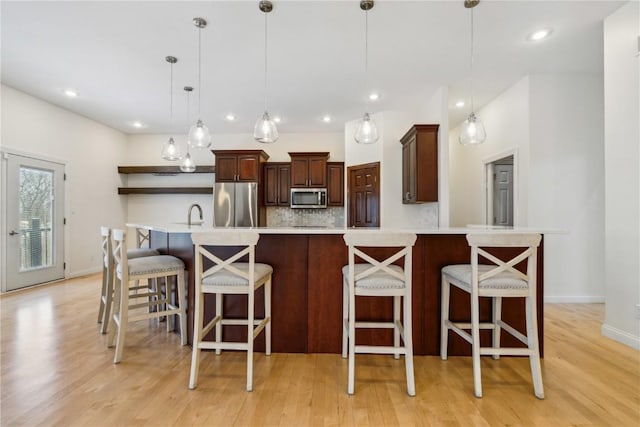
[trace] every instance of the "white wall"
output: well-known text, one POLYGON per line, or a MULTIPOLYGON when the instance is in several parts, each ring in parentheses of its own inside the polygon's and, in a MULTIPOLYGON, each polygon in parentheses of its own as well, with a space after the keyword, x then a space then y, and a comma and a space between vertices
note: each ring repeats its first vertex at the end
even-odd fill
POLYGON ((454 227, 486 223, 485 200, 486 183, 484 168, 485 162, 516 151, 514 162, 517 184, 517 199, 514 199, 514 224, 518 226, 527 225, 527 211, 530 128, 529 117, 529 77, 525 77, 504 92, 489 104, 476 112, 477 118, 483 122, 487 133, 487 140, 482 144, 475 146, 463 146, 458 143, 459 126, 452 130, 449 135, 450 225, 454 227))
POLYGON ((65 161, 67 178, 65 190, 67 224, 65 228, 65 260, 67 264, 66 277, 72 277, 100 270, 100 240, 99 229, 100 225, 123 226, 126 219, 126 200, 117 195, 117 188, 121 183, 116 167, 125 156, 126 137, 123 133, 6 86, 1 85, 2 148, 65 161))
MULTIPOLYGON (((264 150, 270 157, 268 161, 287 162, 291 160, 288 152, 330 152, 329 161, 344 161, 345 157, 343 137, 343 133, 307 133, 303 134, 281 134, 277 142, 273 144, 263 144, 256 142, 251 134, 214 134, 210 149, 192 149, 190 153, 197 165, 213 165, 216 159, 211 150, 248 149, 264 150)), ((186 222, 188 209, 191 204, 197 203, 203 208, 205 223, 211 225, 213 216, 212 205, 212 195, 177 195, 128 195, 128 222, 186 222)), ((129 135, 127 147, 127 157, 123 164, 130 165, 178 165, 179 162, 164 161, 160 156, 162 146, 169 136, 165 135, 129 135)), ((181 174, 176 176, 162 177, 136 173, 125 178, 128 186, 213 186, 214 174, 181 174)), ((186 151, 186 135, 173 135, 184 155, 186 151)), ((192 216, 196 220, 196 212, 192 216)))
POLYGON ((638 2, 629 2, 606 19, 604 23, 605 153, 605 253, 606 297, 605 320, 602 329, 603 334, 640 350, 640 320, 637 316, 640 310, 634 307, 640 302, 640 175, 638 166, 640 162, 640 71, 637 40, 640 26, 640 10, 638 2))
POLYGON ((544 265, 545 301, 566 302, 604 302, 604 257, 603 202, 604 198, 603 127, 603 91, 602 74, 569 74, 564 75, 533 75, 522 79, 477 113, 478 118, 483 121, 488 135, 484 144, 474 147, 462 146, 457 142, 458 128, 451 133, 451 225, 456 226, 477 223, 486 223, 485 179, 484 166, 488 159, 494 159, 514 151, 517 186, 514 217, 516 225, 552 230, 561 230, 562 234, 546 234, 545 239, 544 265))
POLYGON ((603 74, 596 74, 544 75, 530 76, 530 146, 528 222, 535 227, 566 230, 567 234, 545 236, 545 260, 550 260, 545 266, 546 301, 569 302, 604 302, 604 167, 603 74))

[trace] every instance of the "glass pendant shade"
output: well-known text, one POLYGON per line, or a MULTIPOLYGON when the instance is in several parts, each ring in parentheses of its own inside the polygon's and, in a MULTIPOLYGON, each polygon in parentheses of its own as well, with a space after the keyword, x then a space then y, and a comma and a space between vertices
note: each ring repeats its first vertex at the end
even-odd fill
POLYGON ((187 153, 184 158, 180 165, 180 170, 183 172, 187 173, 191 173, 195 172, 196 168, 195 162, 192 159, 189 152, 187 150, 187 153))
POLYGON ((275 122, 271 118, 268 112, 266 110, 261 117, 257 119, 254 129, 254 139, 259 142, 264 143, 272 143, 276 142, 279 136, 275 122))
POLYGON ((378 133, 377 126, 368 113, 365 113, 362 119, 358 123, 354 137, 356 142, 362 144, 369 144, 374 143, 379 139, 378 133))
POLYGON ((483 123, 477 119, 474 113, 471 113, 465 122, 461 126, 461 131, 459 137, 459 142, 463 145, 470 145, 479 144, 485 141, 486 137, 485 129, 483 123))
POLYGON ((181 155, 180 150, 172 136, 163 146, 161 157, 166 160, 172 161, 181 160, 181 155))
POLYGON ((200 118, 196 123, 197 124, 192 125, 189 131, 188 138, 188 143, 192 146, 196 148, 207 148, 211 146, 211 135, 209 129, 204 124, 200 118))

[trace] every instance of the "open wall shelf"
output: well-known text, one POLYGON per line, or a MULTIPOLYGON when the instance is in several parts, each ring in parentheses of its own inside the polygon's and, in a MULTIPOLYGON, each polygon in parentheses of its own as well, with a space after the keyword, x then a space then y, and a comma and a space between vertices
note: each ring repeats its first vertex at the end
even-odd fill
MULTIPOLYGON (((180 187, 175 186, 171 187, 118 187, 118 195, 143 194, 206 194, 210 195, 213 191, 213 187, 180 187)), ((189 173, 181 172, 179 166, 162 165, 164 166, 118 166, 118 173, 123 174, 148 174, 162 176, 170 176, 189 173)), ((216 171, 214 165, 204 165, 200 166, 196 166, 196 171, 193 173, 208 173, 212 174, 216 171)))

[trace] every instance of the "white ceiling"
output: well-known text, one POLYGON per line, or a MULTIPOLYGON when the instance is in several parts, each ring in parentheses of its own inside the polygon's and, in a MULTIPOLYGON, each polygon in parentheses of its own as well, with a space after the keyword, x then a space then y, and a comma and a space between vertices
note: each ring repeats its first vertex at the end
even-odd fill
MULTIPOLYGON (((202 32, 202 117, 213 133, 250 133, 263 108, 264 15, 258 8, 258 1, 1 1, 1 82, 127 133, 187 133, 185 85, 197 86, 197 28, 191 23, 194 17, 204 17, 209 24, 202 32), (169 54, 180 59, 174 66, 174 121, 169 120, 170 65, 164 59, 169 54), (64 97, 62 89, 75 88, 80 94, 75 100, 64 97), (135 130, 129 123, 138 119, 147 127, 135 130), (238 119, 231 123, 224 120, 226 113, 234 113, 238 119)), ((359 7, 359 1, 274 0, 274 10, 268 16, 268 108, 271 114, 282 116, 279 132, 341 132, 345 122, 363 115, 366 99, 364 76, 364 13, 359 7), (329 113, 335 120, 327 125, 320 118, 329 113)), ((603 72, 602 20, 625 2, 605 1, 483 1, 474 10, 476 45, 474 72, 476 107, 488 102, 524 75, 551 72, 603 72), (527 34, 543 25, 554 28, 551 38, 537 43, 525 41, 527 34)), ((437 87, 448 86, 450 95, 450 119, 452 126, 463 120, 469 108, 456 109, 453 102, 469 98, 469 10, 463 7, 463 0, 441 1, 377 1, 369 14, 369 88, 379 91, 381 98, 367 107, 371 113, 395 109, 419 111, 437 87)), ((197 115, 197 87, 191 98, 191 120, 197 115)))

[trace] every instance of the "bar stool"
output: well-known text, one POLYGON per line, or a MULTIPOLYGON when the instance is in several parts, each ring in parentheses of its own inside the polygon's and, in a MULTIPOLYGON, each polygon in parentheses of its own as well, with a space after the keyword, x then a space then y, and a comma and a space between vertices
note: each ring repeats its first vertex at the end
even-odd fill
POLYGON ((263 329, 265 330, 266 355, 271 355, 271 288, 273 268, 269 265, 255 262, 255 247, 259 239, 259 234, 255 232, 226 230, 212 233, 192 233, 192 240, 195 246, 195 300, 193 349, 189 385, 189 389, 196 389, 197 383, 201 349, 216 349, 216 354, 220 354, 222 349, 247 351, 247 391, 252 391, 253 369, 253 342, 263 329), (223 297, 227 294, 244 294, 248 295, 247 319, 226 319, 223 315, 223 297), (247 325, 247 341, 243 343, 222 341, 222 325, 247 325), (216 295, 216 316, 204 327, 204 297, 207 293, 216 295), (254 319, 254 307, 255 291, 264 285, 265 315, 263 319, 254 319), (240 247, 235 254, 225 259, 220 258, 207 250, 205 246, 225 246, 240 247), (204 341, 203 338, 215 327, 215 341, 204 341), (241 258, 248 255, 248 262, 236 262, 241 258), (212 262, 213 266, 204 268, 212 262))
POLYGON ((455 332, 472 345, 472 353, 475 397, 482 398, 482 389, 480 355, 492 355, 495 360, 501 355, 529 356, 535 395, 540 399, 544 398, 539 351, 536 303, 536 276, 537 248, 541 239, 540 234, 467 234, 467 240, 471 248, 471 264, 445 266, 442 270, 441 341, 441 359, 447 360, 448 330, 455 332), (524 297, 526 314, 526 336, 501 320, 502 297, 524 297), (452 285, 469 293, 471 301, 471 322, 453 322, 449 318, 450 289, 452 285), (493 320, 487 323, 479 321, 479 297, 491 297, 493 304, 493 320), (506 262, 493 255, 490 248, 502 247, 523 248, 522 252, 506 262), (503 329, 526 345, 526 348, 509 348, 500 346, 500 334, 503 329), (480 341, 480 329, 493 329, 492 347, 482 347, 480 341), (526 260, 526 275, 514 267, 526 260), (479 264, 479 257, 481 256, 492 264, 479 264))
MULTIPOLYGON (((116 326, 117 332, 113 327, 109 331, 109 347, 116 346, 114 363, 119 363, 122 357, 127 326, 129 322, 167 316, 178 315, 180 320, 181 345, 186 345, 187 341, 185 283, 184 279, 185 275, 184 264, 181 260, 173 256, 165 255, 159 255, 128 259, 126 247, 126 234, 124 230, 114 229, 112 233, 114 242, 113 254, 115 278, 114 307, 113 320, 116 326), (162 289, 154 290, 149 288, 147 293, 141 293, 131 296, 129 292, 147 287, 137 286, 129 286, 131 281, 137 282, 141 280, 157 279, 164 278, 166 284, 163 295, 162 289), (178 305, 171 303, 172 281, 167 279, 175 275, 178 298, 178 305), (156 306, 157 310, 152 312, 147 310, 141 313, 128 313, 131 309, 156 306), (141 304, 134 301, 139 298, 148 299, 141 304), (156 300, 149 299, 150 296, 159 296, 156 300)), ((171 331, 173 322, 167 320, 167 329, 171 331)))
MULTIPOLYGON (((102 281, 100 303, 98 317, 98 323, 101 323, 101 333, 105 334, 108 329, 114 290, 113 284, 114 280, 113 271, 114 264, 113 259, 111 231, 110 227, 101 227, 102 269, 102 281)), ((159 255, 159 251, 145 247, 140 247, 144 240, 140 237, 137 238, 137 248, 127 250, 127 258, 131 259, 148 256, 159 255)), ((148 241, 148 232, 145 239, 148 241)))
POLYGON ((415 387, 413 363, 411 299, 412 289, 412 248, 416 240, 416 235, 412 233, 389 233, 377 231, 355 231, 345 233, 343 238, 348 247, 349 264, 343 267, 343 331, 342 358, 348 357, 348 394, 354 395, 355 353, 393 354, 397 360, 400 354, 404 354, 407 385, 407 391, 410 396, 415 396, 415 387), (357 321, 355 317, 355 296, 393 296, 393 321, 377 322, 357 321), (356 345, 355 340, 355 328, 394 328, 394 346, 376 346, 356 345), (360 248, 380 247, 401 248, 383 261, 376 260, 360 248), (392 263, 404 257, 404 268, 392 263), (355 263, 356 256, 366 263, 355 263), (400 311, 401 303, 403 310, 403 321, 401 321, 400 311))

